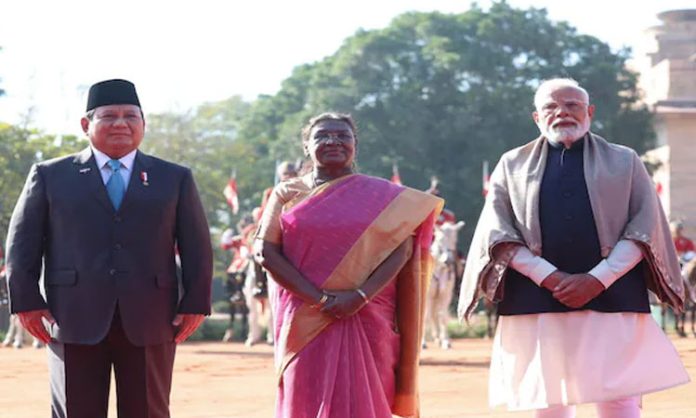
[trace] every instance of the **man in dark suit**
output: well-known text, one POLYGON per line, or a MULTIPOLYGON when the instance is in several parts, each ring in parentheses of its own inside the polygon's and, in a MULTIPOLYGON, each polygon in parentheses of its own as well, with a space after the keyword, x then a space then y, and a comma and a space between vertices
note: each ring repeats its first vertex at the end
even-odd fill
POLYGON ((184 341, 210 312, 210 293, 212 273, 212 253, 207 222, 190 169, 161 160, 138 151, 144 132, 145 122, 134 85, 126 80, 106 80, 90 87, 86 114, 80 121, 91 146, 78 154, 39 163, 32 167, 12 217, 7 240, 7 266, 11 311, 17 314, 28 331, 50 345, 49 364, 51 380, 53 418, 98 418, 107 416, 111 365, 116 379, 118 417, 124 418, 169 417, 169 396, 176 343, 184 341), (179 296, 175 260, 175 245, 180 253, 183 294, 179 296), (45 274, 43 296, 39 285, 42 263, 45 274))

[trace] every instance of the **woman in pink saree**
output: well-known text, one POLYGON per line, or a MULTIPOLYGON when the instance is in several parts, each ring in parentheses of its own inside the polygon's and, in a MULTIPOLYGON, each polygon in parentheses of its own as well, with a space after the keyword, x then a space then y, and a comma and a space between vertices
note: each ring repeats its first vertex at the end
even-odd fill
POLYGON ((273 191, 259 227, 255 248, 257 258, 279 285, 271 300, 275 316, 276 366, 278 375, 277 418, 385 418, 393 415, 418 417, 417 370, 420 340, 422 332, 424 295, 429 273, 429 252, 433 223, 442 206, 442 200, 425 193, 395 185, 385 180, 354 173, 353 165, 357 143, 355 124, 348 114, 322 114, 312 119, 302 132, 305 154, 312 159, 314 169, 308 174, 279 184, 273 191))

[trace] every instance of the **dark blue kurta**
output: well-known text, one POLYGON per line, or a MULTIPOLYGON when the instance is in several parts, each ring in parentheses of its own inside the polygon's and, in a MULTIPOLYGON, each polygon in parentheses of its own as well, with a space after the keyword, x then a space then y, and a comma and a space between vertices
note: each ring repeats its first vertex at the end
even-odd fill
MULTIPOLYGON (((602 259, 599 240, 585 180, 583 166, 583 150, 584 140, 579 140, 569 149, 550 143, 548 157, 540 191, 539 210, 542 238, 542 256, 560 270, 569 273, 586 273, 596 266, 602 259)), ((602 312, 630 312, 649 313, 650 309, 644 271, 642 262, 612 284, 608 289, 580 309, 572 309, 555 300, 550 291, 536 285, 533 281, 511 268, 507 271, 503 284, 503 298, 498 307, 500 315, 510 315, 573 311, 587 309, 602 312)))

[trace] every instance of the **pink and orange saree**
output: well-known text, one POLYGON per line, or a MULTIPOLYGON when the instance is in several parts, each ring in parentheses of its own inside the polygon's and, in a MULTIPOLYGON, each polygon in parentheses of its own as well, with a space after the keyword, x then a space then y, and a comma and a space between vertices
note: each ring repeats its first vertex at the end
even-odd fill
POLYGON ((338 320, 309 306, 280 286, 272 297, 275 319, 276 361, 279 383, 276 418, 385 418, 393 415, 418 416, 417 370, 423 320, 424 298, 430 271, 429 249, 434 221, 442 207, 442 200, 429 194, 398 186, 381 179, 356 174, 343 177, 311 190, 304 179, 294 179, 276 187, 260 226, 258 238, 282 245, 283 254, 306 278, 319 288, 330 290, 356 289, 409 235, 414 235, 414 254, 395 279, 354 316, 338 320))

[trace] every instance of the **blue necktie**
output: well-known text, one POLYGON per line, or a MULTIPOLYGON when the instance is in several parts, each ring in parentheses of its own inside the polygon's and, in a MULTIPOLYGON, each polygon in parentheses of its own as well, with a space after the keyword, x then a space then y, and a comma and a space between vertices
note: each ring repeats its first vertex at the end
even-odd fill
POLYGON ((119 160, 112 159, 108 161, 108 163, 112 170, 112 174, 106 185, 107 192, 112 203, 115 209, 118 210, 125 194, 125 186, 124 181, 120 173, 121 164, 119 160))

